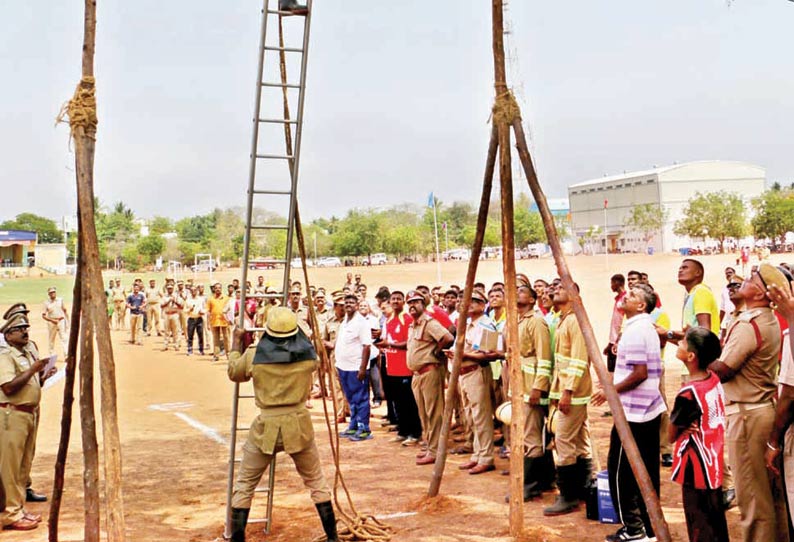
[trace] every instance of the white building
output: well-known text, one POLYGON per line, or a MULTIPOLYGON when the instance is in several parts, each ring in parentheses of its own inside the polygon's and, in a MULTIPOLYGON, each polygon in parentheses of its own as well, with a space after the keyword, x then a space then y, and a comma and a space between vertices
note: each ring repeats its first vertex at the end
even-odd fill
POLYGON ((765 189, 766 175, 765 168, 749 163, 717 160, 691 162, 604 177, 568 186, 571 215, 572 229, 575 236, 579 237, 595 226, 601 239, 597 242, 600 252, 604 250, 604 228, 610 252, 623 251, 642 251, 646 247, 641 233, 632 231, 623 224, 634 206, 649 203, 661 205, 667 211, 667 219, 660 233, 649 242, 655 251, 669 251, 693 245, 693 240, 675 235, 673 229, 675 222, 681 218, 686 204, 697 192, 705 193, 723 190, 740 195, 749 209, 751 199, 760 195, 765 189))

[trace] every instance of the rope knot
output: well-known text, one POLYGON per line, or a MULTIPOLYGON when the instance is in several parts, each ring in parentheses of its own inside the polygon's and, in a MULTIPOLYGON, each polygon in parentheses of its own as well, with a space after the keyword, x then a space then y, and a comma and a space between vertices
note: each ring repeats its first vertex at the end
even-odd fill
POLYGON ((77 86, 73 97, 66 103, 62 107, 57 118, 57 123, 64 122, 68 119, 71 131, 71 136, 74 137, 76 129, 81 126, 83 133, 92 139, 96 139, 96 134, 98 122, 96 106, 95 85, 95 78, 91 76, 83 76, 77 86))
POLYGON ((521 114, 520 109, 512 93, 508 90, 505 90, 497 95, 492 111, 492 115, 493 121, 497 124, 502 124, 511 125, 517 119, 521 119, 521 114))

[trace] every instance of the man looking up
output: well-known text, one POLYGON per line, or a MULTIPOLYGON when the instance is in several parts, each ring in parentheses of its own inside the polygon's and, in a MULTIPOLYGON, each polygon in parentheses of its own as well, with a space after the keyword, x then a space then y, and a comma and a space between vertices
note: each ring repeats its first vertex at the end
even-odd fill
POLYGON ((345 319, 340 325, 335 345, 335 362, 344 393, 350 408, 350 422, 347 430, 343 431, 340 435, 353 441, 371 440, 372 436, 370 429, 369 376, 368 371, 372 341, 371 328, 366 319, 360 314, 357 295, 347 294, 344 298, 345 319))
POLYGON ((610 326, 608 343, 603 352, 607 359, 607 368, 610 373, 614 372, 617 358, 616 353, 617 342, 620 335, 624 314, 622 305, 626 295, 625 284, 625 280, 623 274, 616 274, 611 277, 610 284, 611 290, 615 295, 610 326))

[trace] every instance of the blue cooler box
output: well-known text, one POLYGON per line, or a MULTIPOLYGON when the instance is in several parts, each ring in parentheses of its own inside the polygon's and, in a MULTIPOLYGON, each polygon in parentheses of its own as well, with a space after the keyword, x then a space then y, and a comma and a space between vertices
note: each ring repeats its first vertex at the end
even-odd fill
POLYGON ((618 524, 617 514, 613 506, 609 486, 608 471, 604 470, 597 474, 598 506, 599 518, 601 523, 610 524, 618 524))

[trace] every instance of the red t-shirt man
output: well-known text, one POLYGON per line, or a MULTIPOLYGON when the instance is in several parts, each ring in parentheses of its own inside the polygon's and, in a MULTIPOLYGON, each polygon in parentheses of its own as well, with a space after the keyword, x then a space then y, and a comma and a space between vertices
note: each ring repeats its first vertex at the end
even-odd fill
MULTIPOLYGON (((402 311, 399 315, 394 314, 385 322, 386 339, 386 343, 406 343, 408 340, 409 329, 413 321, 413 317, 402 311)), ((401 377, 413 376, 413 372, 407 367, 407 348, 400 349, 385 347, 383 350, 386 356, 386 368, 388 376, 401 377)))

